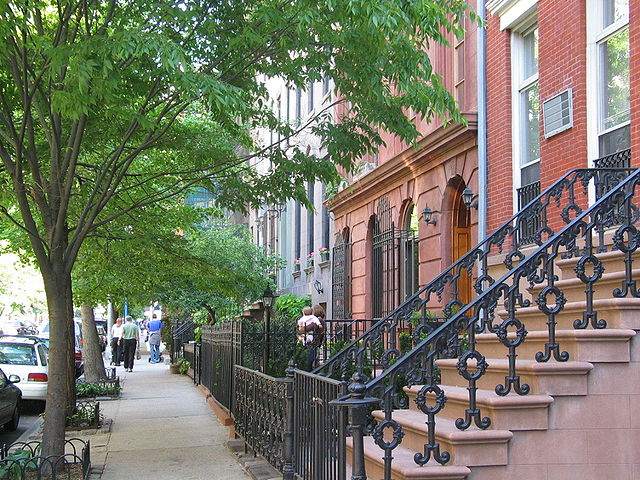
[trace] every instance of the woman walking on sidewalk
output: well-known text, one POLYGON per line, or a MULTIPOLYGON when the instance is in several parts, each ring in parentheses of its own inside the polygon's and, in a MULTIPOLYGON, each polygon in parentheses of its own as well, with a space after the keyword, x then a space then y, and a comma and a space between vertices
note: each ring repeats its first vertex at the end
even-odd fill
POLYGON ((122 334, 123 325, 122 324, 122 318, 117 318, 116 323, 112 325, 111 332, 111 365, 120 366, 123 354, 123 346, 120 342, 122 334))
POLYGON ((125 371, 132 372, 134 361, 134 357, 136 353, 136 347, 140 340, 140 331, 138 326, 134 323, 131 316, 125 318, 126 322, 122 329, 122 335, 121 339, 124 343, 124 361, 125 371))

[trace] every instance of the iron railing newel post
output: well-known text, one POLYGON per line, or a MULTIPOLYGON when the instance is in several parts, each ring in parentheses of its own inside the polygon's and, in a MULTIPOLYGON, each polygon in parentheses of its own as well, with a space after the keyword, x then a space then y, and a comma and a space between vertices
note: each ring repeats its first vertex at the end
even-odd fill
POLYGON ((286 429, 284 435, 283 462, 283 480, 294 480, 294 467, 293 463, 294 457, 294 407, 294 393, 295 371, 296 365, 292 358, 286 370, 286 429))

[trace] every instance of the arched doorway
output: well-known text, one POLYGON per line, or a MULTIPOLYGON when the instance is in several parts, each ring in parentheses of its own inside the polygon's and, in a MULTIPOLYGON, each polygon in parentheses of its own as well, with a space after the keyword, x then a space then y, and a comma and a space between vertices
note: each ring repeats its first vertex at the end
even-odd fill
MULTIPOLYGON (((471 231, 470 210, 464 203, 462 197, 462 193, 465 187, 464 183, 460 182, 455 191, 452 201, 452 243, 452 263, 454 263, 471 249, 471 231)), ((458 281, 458 300, 464 304, 470 303, 472 296, 472 279, 468 274, 467 270, 465 269, 460 272, 460 277, 458 281)))

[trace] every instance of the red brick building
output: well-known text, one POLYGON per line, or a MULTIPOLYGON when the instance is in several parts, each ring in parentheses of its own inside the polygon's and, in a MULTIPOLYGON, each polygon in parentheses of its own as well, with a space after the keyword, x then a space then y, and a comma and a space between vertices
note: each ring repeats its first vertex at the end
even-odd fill
POLYGON ((443 129, 442 122, 427 123, 418 118, 413 118, 422 135, 418 150, 382 133, 386 144, 374 157, 364 159, 362 169, 330 203, 334 218, 334 231, 338 233, 337 247, 334 251, 333 307, 330 315, 334 318, 378 318, 391 310, 405 298, 455 260, 476 241, 473 225, 477 222, 477 211, 462 204, 461 195, 467 186, 477 193, 477 141, 476 26, 470 21, 465 36, 461 38, 450 37, 450 47, 434 47, 431 57, 436 71, 440 73, 449 89, 454 94, 468 125, 452 124, 443 129), (426 223, 422 213, 426 207, 432 211, 430 223, 426 223), (348 251, 340 246, 343 241, 348 247, 348 251))
MULTIPOLYGON (((640 2, 625 0, 488 0, 486 65, 487 87, 488 208, 487 232, 492 232, 538 192, 546 188, 572 168, 595 166, 598 159, 631 149, 631 166, 639 166, 640 132, 638 126, 640 83, 640 2)), ((628 163, 628 155, 619 156, 606 161, 628 163)))

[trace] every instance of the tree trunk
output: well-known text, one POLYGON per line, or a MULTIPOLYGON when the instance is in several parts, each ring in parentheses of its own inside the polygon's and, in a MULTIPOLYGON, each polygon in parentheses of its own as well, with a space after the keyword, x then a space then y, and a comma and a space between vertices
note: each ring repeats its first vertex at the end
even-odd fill
POLYGON ((105 370, 101 345, 95 322, 93 307, 89 305, 81 305, 82 327, 84 348, 83 352, 84 358, 84 369, 85 381, 88 383, 98 383, 106 380, 105 370))
POLYGON ((44 427, 43 431, 42 456, 59 455, 64 454, 65 427, 67 412, 72 412, 75 407, 75 395, 69 391, 69 378, 74 379, 73 369, 74 361, 74 348, 71 288, 71 277, 60 268, 50 275, 43 274, 44 286, 47 299, 50 327, 50 339, 48 359, 48 386, 44 427))

